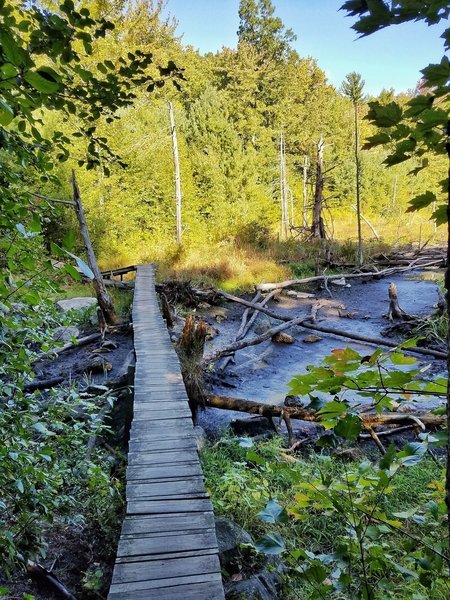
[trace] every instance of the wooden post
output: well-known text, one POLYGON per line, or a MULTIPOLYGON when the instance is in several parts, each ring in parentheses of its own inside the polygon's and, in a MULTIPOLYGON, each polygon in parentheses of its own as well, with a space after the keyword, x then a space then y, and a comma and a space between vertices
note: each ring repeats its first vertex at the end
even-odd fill
POLYGON ((303 220, 303 227, 306 228, 308 227, 307 206, 307 176, 308 158, 305 154, 303 165, 303 210, 302 214, 303 220))
POLYGON ((323 189, 324 185, 323 166, 323 160, 324 144, 323 137, 321 137, 317 145, 317 154, 316 177, 313 211, 312 220, 312 235, 314 238, 325 239, 326 237, 325 228, 322 216, 323 202, 323 189))
POLYGON ((175 178, 176 215, 176 232, 177 242, 180 246, 182 243, 182 227, 181 214, 182 204, 181 181, 179 162, 178 148, 174 114, 173 104, 170 100, 168 103, 169 107, 169 112, 173 150, 173 154, 175 178))
POLYGON ((116 324, 121 321, 116 312, 110 297, 103 282, 103 279, 99 268, 97 262, 91 241, 81 200, 79 188, 76 179, 74 170, 72 170, 72 179, 73 199, 82 237, 84 242, 88 263, 94 275, 93 285, 97 296, 98 303, 108 324, 116 324))

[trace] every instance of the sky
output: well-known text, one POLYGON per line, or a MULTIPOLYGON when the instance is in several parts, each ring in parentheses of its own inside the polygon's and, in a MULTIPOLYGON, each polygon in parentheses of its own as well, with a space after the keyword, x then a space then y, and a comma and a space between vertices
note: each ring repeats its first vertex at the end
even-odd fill
MULTIPOLYGON (((420 70, 431 62, 439 62, 444 54, 443 40, 439 38, 446 24, 428 27, 425 23, 409 23, 391 27, 359 40, 351 27, 353 20, 338 10, 344 0, 272 0, 278 16, 282 19, 286 27, 292 29, 297 36, 297 41, 292 44, 301 56, 310 56, 316 59, 332 84, 339 87, 346 74, 352 71, 360 72, 366 82, 365 93, 376 96, 384 88, 400 92, 414 89, 420 78, 420 70)), ((239 24, 238 13, 239 0, 168 0, 167 10, 178 22, 177 32, 184 44, 191 45, 202 53, 219 51, 222 47, 235 47, 237 40, 236 32, 239 24)))

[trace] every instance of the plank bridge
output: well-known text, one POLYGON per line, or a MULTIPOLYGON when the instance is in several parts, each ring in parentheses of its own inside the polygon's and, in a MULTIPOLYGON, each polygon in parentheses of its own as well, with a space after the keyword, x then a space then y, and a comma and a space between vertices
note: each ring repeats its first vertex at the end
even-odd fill
POLYGON ((134 342, 136 356, 133 419, 130 433, 126 493, 127 505, 108 600, 220 600, 224 598, 212 507, 210 500, 205 490, 190 410, 177 356, 172 346, 166 326, 160 313, 155 290, 154 269, 152 265, 137 266, 133 310, 134 342))

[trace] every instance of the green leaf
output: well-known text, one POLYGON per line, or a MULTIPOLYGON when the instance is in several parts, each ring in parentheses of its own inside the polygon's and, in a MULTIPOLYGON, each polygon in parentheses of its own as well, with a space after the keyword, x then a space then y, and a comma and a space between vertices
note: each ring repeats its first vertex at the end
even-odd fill
POLYGON ((18 67, 21 67, 29 64, 30 60, 27 53, 21 46, 19 41, 15 40, 12 34, 8 31, 6 27, 3 27, 2 31, 0 31, 0 41, 3 51, 7 58, 9 62, 18 67))
POLYGON ((17 479, 15 482, 15 484, 20 493, 24 494, 24 485, 22 481, 23 480, 17 479))
POLYGON ((423 74, 426 81, 430 86, 443 86, 447 84, 450 78, 450 62, 448 57, 444 56, 440 64, 430 64, 420 72, 423 74))
POLYGON ((48 435, 51 434, 51 433, 43 423, 39 422, 32 424, 33 429, 34 429, 38 432, 44 435, 48 435))
POLYGON ((390 358, 393 364, 398 365, 407 365, 416 364, 417 360, 413 357, 407 356, 402 353, 399 352, 395 352, 390 355, 390 358))
POLYGON ((386 105, 382 105, 378 102, 369 102, 370 109, 368 113, 367 118, 379 127, 391 127, 396 125, 401 121, 403 114, 402 108, 397 103, 393 102, 386 105))
POLYGON ((361 431, 361 422, 357 415, 346 415, 343 419, 339 419, 338 423, 334 428, 334 432, 338 435, 352 441, 356 441, 361 431))
POLYGON ((381 459, 379 464, 381 469, 385 470, 389 470, 397 455, 397 449, 394 443, 391 443, 383 457, 381 459))
POLYGON ((94 279, 94 274, 90 268, 82 259, 77 256, 66 250, 64 252, 70 256, 76 261, 77 265, 81 271, 86 277, 90 279, 94 279))
POLYGON ((283 538, 278 534, 266 534, 255 543, 254 547, 257 552, 269 555, 274 555, 281 554, 285 549, 285 543, 283 538))
POLYGON ((436 195, 429 191, 428 191, 423 194, 416 196, 409 202, 409 206, 406 212, 413 212, 424 208, 437 201, 436 195))
POLYGON ((77 281, 81 281, 81 276, 77 269, 72 265, 68 264, 64 264, 64 271, 70 275, 73 279, 77 281))
POLYGON ((13 110, 5 101, 0 98, 0 125, 5 126, 7 126, 14 118, 14 114, 13 110))
POLYGON ((436 210, 432 213, 432 217, 435 221, 437 226, 443 225, 443 224, 447 223, 448 218, 447 217, 447 212, 448 208, 446 204, 443 204, 438 206, 436 210))
POLYGON ((399 452, 397 456, 401 463, 406 466, 412 466, 418 464, 426 453, 428 446, 426 443, 414 442, 410 442, 404 446, 401 452, 399 452))
POLYGON ((362 148, 367 150, 379 145, 383 145, 389 143, 391 139, 390 135, 384 132, 380 132, 368 138, 362 148))
POLYGON ((252 438, 238 438, 238 445, 241 447, 245 448, 249 448, 253 447, 253 441, 250 439, 252 438))
POLYGON ((327 402, 323 408, 319 410, 319 414, 328 418, 338 417, 343 414, 348 410, 348 406, 343 402, 332 400, 334 401, 327 402))
POLYGON ((261 520, 268 523, 284 522, 288 521, 288 515, 285 509, 281 506, 274 500, 270 500, 267 504, 263 511, 257 514, 256 517, 261 520))
POLYGON ((427 95, 421 95, 414 98, 408 102, 408 108, 405 112, 405 117, 415 117, 421 114, 423 111, 431 108, 433 104, 435 97, 429 94, 427 95))
POLYGON ((58 91, 59 87, 59 83, 52 78, 47 72, 42 69, 39 71, 29 71, 25 74, 24 78, 33 88, 42 93, 47 94, 52 94, 58 91))

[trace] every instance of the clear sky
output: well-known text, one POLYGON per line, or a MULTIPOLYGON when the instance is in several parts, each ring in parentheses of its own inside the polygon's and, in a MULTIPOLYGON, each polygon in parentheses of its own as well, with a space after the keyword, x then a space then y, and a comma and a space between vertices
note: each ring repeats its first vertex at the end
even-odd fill
MULTIPOLYGON (((298 38, 294 45, 301 56, 311 56, 317 59, 320 67, 325 71, 331 83, 338 87, 347 73, 353 70, 361 73, 366 83, 365 93, 376 95, 384 88, 393 88, 398 92, 414 88, 420 77, 420 70, 431 62, 439 62, 444 53, 443 40, 439 37, 446 24, 429 27, 423 23, 411 23, 391 27, 360 40, 351 28, 353 21, 338 10, 344 0, 273 0, 277 15, 281 17, 286 27, 293 29, 298 38)), ((219 51, 223 46, 235 47, 237 39, 239 0, 168 0, 168 10, 178 21, 178 34, 183 34, 182 42, 199 49, 202 53, 219 51)))

